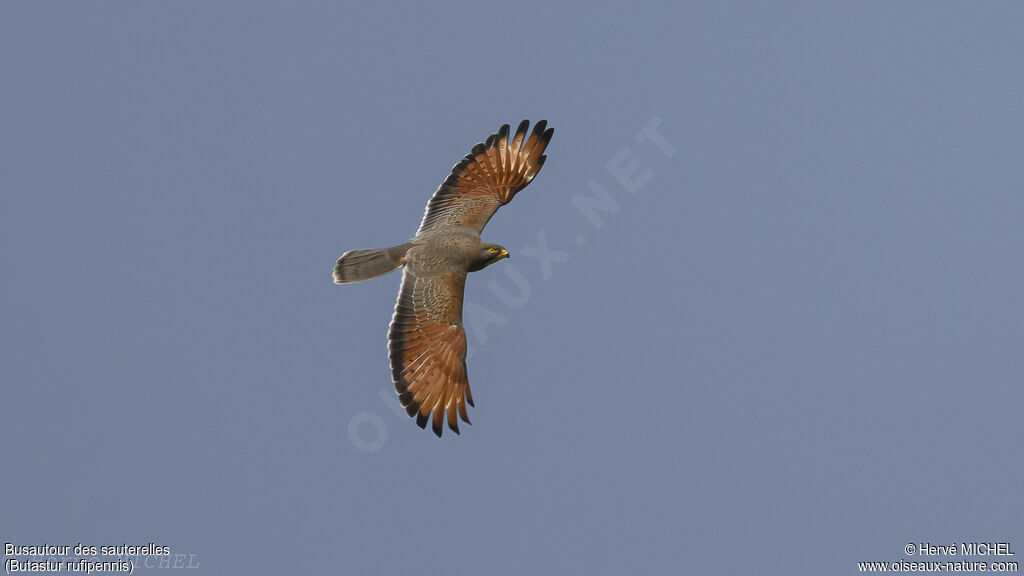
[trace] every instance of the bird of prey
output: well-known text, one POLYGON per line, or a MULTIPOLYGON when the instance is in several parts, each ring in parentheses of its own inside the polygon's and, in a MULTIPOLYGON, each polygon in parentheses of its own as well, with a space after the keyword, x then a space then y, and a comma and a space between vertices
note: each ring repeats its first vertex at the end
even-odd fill
POLYGON ((389 273, 405 265, 400 290, 388 334, 388 347, 393 380, 400 403, 422 429, 432 418, 432 430, 438 437, 442 436, 444 421, 457 435, 459 418, 469 423, 466 404, 473 405, 466 369, 467 338, 462 323, 463 294, 467 275, 509 256, 508 251, 500 245, 480 241, 481 231, 495 212, 531 182, 545 162, 544 152, 554 132, 544 120, 537 123, 528 137, 529 122, 524 120, 510 139, 510 125, 504 125, 483 143, 479 143, 458 163, 430 199, 417 234, 406 243, 388 248, 353 250, 343 253, 333 271, 334 284, 345 284, 362 281, 389 273))

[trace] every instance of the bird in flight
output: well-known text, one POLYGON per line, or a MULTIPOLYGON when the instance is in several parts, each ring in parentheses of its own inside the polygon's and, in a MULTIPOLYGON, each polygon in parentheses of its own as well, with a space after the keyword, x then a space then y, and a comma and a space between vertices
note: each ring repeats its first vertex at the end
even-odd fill
POLYGON ((483 143, 479 143, 458 163, 430 199, 416 235, 404 244, 386 248, 353 250, 344 253, 338 260, 333 272, 334 284, 350 284, 383 275, 405 266, 398 297, 388 334, 388 346, 393 380, 400 403, 423 430, 430 420, 434 434, 441 438, 445 419, 452 432, 459 433, 459 418, 470 424, 466 404, 473 405, 466 368, 467 338, 461 319, 466 276, 510 255, 501 245, 480 241, 481 231, 495 212, 531 182, 545 162, 544 152, 553 134, 544 119, 537 123, 527 138, 529 122, 524 120, 510 139, 510 125, 504 125, 483 143))

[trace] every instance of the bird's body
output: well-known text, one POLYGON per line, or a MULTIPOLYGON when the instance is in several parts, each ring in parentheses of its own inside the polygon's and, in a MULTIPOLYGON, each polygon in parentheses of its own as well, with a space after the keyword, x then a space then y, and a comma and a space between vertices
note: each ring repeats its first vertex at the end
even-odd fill
POLYGON ((432 430, 441 437, 445 420, 451 430, 458 433, 458 418, 468 423, 466 404, 472 405, 465 362, 467 346, 462 321, 463 292, 467 275, 509 256, 508 251, 499 245, 482 242, 479 234, 495 211, 529 183, 541 168, 546 157, 542 154, 553 133, 544 121, 538 122, 528 139, 525 134, 530 123, 523 121, 510 141, 508 124, 503 126, 484 143, 479 144, 453 168, 451 174, 430 199, 417 234, 405 244, 387 248, 349 251, 340 257, 334 270, 334 283, 343 284, 361 281, 388 273, 404 265, 405 269, 388 336, 393 381, 401 403, 423 429, 432 418, 432 430))
POLYGON ((409 242, 413 245, 407 253, 407 261, 406 266, 421 275, 428 275, 432 273, 449 273, 455 271, 469 272, 465 264, 473 258, 482 243, 479 233, 469 228, 461 226, 451 226, 440 231, 432 230, 418 235, 409 242))

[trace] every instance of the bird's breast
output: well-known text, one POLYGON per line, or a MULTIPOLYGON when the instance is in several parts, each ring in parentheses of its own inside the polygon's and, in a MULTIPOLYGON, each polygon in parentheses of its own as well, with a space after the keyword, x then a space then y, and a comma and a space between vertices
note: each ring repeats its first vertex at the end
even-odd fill
POLYGON ((434 274, 465 273, 479 250, 480 241, 478 237, 472 237, 460 234, 445 235, 441 234, 434 234, 428 238, 424 238, 422 243, 409 250, 407 267, 418 274, 434 274))

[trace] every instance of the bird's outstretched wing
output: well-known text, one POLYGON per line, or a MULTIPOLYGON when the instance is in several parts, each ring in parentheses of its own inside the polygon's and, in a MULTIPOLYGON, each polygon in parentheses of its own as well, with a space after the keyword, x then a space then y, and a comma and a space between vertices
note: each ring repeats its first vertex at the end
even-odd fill
POLYGON ((465 403, 473 405, 466 368, 467 342, 461 319, 466 274, 462 273, 419 277, 408 268, 404 271, 398 300, 388 334, 390 359, 393 379, 401 404, 410 416, 415 416, 417 424, 423 429, 432 417, 432 429, 437 436, 441 437, 446 416, 449 429, 459 434, 458 419, 469 422, 465 403))
POLYGON ((525 120, 519 124, 514 137, 510 140, 510 125, 504 125, 484 143, 479 143, 457 164, 429 201, 418 234, 441 226, 458 225, 470 227, 480 232, 499 207, 509 202, 515 194, 529 184, 542 167, 546 158, 543 153, 553 134, 553 129, 548 129, 546 120, 538 121, 530 135, 526 137, 530 122, 525 120))

